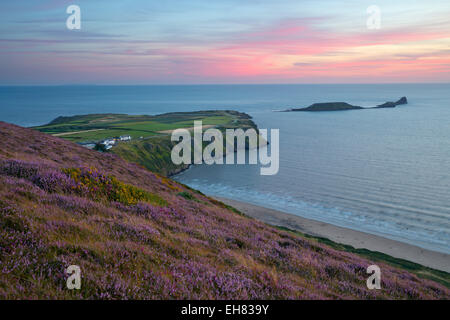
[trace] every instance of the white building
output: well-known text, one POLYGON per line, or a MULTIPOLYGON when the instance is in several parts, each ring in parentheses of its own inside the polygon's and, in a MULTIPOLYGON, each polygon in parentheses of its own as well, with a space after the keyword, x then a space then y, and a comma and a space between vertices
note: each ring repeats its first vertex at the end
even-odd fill
POLYGON ((111 146, 115 145, 115 140, 113 139, 106 139, 101 143, 104 144, 106 146, 111 146))
POLYGON ((129 135, 127 136, 121 136, 119 137, 121 141, 130 141, 131 140, 131 136, 129 135))

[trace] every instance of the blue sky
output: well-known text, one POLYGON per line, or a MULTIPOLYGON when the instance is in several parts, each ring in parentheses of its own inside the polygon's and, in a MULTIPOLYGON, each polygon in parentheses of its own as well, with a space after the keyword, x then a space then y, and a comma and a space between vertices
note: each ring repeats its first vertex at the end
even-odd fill
POLYGON ((155 1, 133 0, 117 1, 95 0, 63 1, 65 0, 2 1, 0 11, 0 84, 147 84, 210 83, 341 83, 364 82, 450 82, 450 1, 361 1, 219 0, 209 1, 199 0, 155 1), (80 5, 82 30, 68 30, 65 25, 67 17, 66 8, 72 4, 80 5), (367 29, 367 7, 374 4, 381 9, 381 29, 367 29))

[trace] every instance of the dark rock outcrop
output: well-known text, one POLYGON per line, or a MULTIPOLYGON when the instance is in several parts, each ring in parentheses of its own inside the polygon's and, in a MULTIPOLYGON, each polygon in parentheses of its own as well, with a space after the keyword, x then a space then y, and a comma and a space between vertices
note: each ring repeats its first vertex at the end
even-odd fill
POLYGON ((295 109, 287 110, 290 111, 335 111, 352 110, 365 109, 359 106, 354 106, 344 102, 328 102, 326 103, 317 103, 313 104, 308 107, 304 108, 295 109))
POLYGON ((321 111, 334 111, 357 110, 365 109, 384 108, 393 108, 399 105, 407 104, 408 102, 406 97, 401 97, 398 101, 394 102, 385 102, 385 103, 372 108, 367 108, 356 106, 343 102, 333 102, 319 103, 315 103, 305 108, 296 108, 285 110, 285 112, 302 111, 318 112, 321 111))
POLYGON ((383 104, 377 106, 374 108, 394 108, 399 105, 403 105, 408 103, 406 97, 402 97, 396 102, 387 102, 383 104))

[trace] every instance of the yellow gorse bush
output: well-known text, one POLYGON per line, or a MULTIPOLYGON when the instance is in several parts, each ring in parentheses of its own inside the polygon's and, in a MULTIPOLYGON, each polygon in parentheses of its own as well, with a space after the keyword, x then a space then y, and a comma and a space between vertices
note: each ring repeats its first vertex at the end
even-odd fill
POLYGON ((62 171, 74 181, 74 186, 71 188, 77 192, 86 195, 94 199, 99 200, 106 199, 104 200, 120 202, 125 205, 134 205, 141 201, 150 203, 159 206, 167 206, 168 204, 166 200, 155 194, 146 191, 135 186, 123 183, 114 176, 101 174, 96 168, 91 167, 87 169, 73 168, 64 168, 62 171))

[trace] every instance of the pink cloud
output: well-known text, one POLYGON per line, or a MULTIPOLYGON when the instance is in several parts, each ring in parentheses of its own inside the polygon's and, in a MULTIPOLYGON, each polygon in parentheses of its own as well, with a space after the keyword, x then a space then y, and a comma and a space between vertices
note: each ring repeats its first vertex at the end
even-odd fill
MULTIPOLYGON (((391 30, 366 30, 354 33, 344 33, 331 29, 319 29, 312 20, 283 21, 276 25, 250 30, 244 33, 237 33, 223 41, 197 45, 179 40, 178 42, 151 42, 142 40, 120 39, 91 39, 49 40, 41 39, 28 42, 24 40, 0 40, 0 46, 4 49, 8 49, 17 56, 28 56, 32 58, 16 68, 28 68, 36 74, 55 74, 65 79, 81 79, 84 73, 91 81, 103 81, 113 79, 124 81, 152 82, 163 79, 174 82, 189 79, 193 82, 246 82, 293 81, 321 79, 338 79, 350 81, 354 79, 392 79, 401 80, 437 78, 449 81, 450 51, 431 50, 427 53, 410 52, 407 45, 412 42, 429 46, 433 40, 450 38, 450 32, 435 30, 418 30, 410 28, 391 30), (369 58, 357 54, 361 47, 369 47, 378 45, 396 45, 400 49, 393 54, 385 53, 369 58), (325 58, 320 62, 302 62, 302 56, 325 58), (284 59, 299 56, 299 61, 286 65, 284 59), (47 70, 39 72, 41 66, 47 70), (336 57, 335 61, 329 57, 336 57)), ((6 50, 0 56, 5 56, 6 50)))

